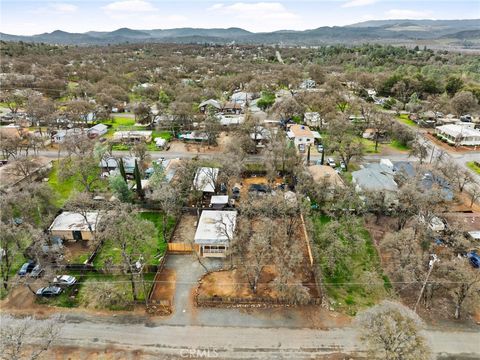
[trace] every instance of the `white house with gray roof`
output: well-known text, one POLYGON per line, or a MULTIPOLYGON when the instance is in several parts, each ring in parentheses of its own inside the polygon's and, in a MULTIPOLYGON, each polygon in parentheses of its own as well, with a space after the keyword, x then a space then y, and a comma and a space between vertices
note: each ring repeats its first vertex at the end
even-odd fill
POLYGON ((230 240, 233 236, 235 230, 237 213, 236 211, 210 210, 204 210, 201 214, 194 238, 194 242, 199 255, 203 257, 225 257, 228 249, 230 240))

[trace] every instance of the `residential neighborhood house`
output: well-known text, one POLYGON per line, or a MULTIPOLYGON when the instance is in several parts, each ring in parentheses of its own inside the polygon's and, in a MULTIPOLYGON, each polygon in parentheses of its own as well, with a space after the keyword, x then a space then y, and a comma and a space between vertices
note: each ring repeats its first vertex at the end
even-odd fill
POLYGON ((229 241, 233 236, 235 230, 237 213, 236 211, 204 210, 201 214, 194 238, 194 242, 199 255, 203 257, 225 257, 229 245, 229 241))
POLYGON ((92 240, 96 229, 96 225, 100 217, 98 212, 86 212, 86 220, 83 215, 79 213, 66 211, 57 216, 49 228, 50 234, 55 237, 59 237, 65 240, 75 241, 82 240, 92 240))

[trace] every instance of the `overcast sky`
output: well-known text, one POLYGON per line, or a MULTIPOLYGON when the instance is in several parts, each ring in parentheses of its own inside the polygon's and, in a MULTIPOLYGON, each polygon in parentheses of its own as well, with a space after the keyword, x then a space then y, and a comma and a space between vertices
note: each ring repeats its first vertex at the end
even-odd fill
POLYGON ((345 0, 251 1, 247 0, 235 1, 215 1, 193 0, 188 1, 136 0, 103 1, 79 0, 47 1, 41 0, 0 0, 0 31, 6 33, 28 35, 54 31, 58 29, 70 32, 103 31, 110 31, 123 27, 135 29, 162 29, 180 27, 222 28, 231 27, 239 27, 256 32, 290 29, 300 30, 316 28, 322 26, 340 26, 373 19, 459 19, 480 18, 480 1, 446 0, 415 1, 409 0, 345 0))

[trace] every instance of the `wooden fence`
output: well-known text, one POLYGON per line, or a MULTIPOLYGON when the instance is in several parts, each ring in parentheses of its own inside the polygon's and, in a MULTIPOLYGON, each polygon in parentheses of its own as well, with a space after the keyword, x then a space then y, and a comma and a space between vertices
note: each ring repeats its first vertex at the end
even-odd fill
POLYGON ((193 250, 193 248, 191 244, 185 243, 168 243, 167 246, 167 251, 170 252, 192 252, 193 250))

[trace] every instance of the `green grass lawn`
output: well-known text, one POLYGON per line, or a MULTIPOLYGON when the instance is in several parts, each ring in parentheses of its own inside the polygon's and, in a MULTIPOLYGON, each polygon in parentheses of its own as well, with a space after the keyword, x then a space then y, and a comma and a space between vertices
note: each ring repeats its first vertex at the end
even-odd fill
POLYGON ((407 151, 411 148, 409 146, 402 144, 397 140, 393 140, 387 145, 390 147, 396 150, 403 151, 407 151))
POLYGON ((48 177, 48 183, 57 195, 56 201, 55 202, 57 206, 61 207, 66 201, 74 190, 80 190, 80 187, 73 177, 65 180, 61 180, 58 173, 59 165, 57 161, 52 161, 52 168, 50 173, 48 177))
POLYGON ((163 239, 163 220, 164 214, 157 212, 141 212, 140 217, 145 220, 151 221, 155 226, 157 230, 157 239, 159 248, 163 247, 166 248, 166 242, 168 242, 170 236, 173 230, 175 223, 175 219, 171 216, 167 221, 167 239, 163 239))
MULTIPOLYGON (((163 215, 158 212, 143 212, 139 215, 142 219, 150 221, 154 224, 157 231, 151 243, 145 243, 142 251, 151 255, 150 264, 154 265, 158 265, 158 259, 166 252, 167 245, 163 238, 163 215)), ((122 262, 121 248, 115 247, 113 241, 106 240, 94 261, 94 267, 100 269, 104 267, 107 259, 111 259, 114 265, 123 263, 122 262)), ((169 237, 174 226, 175 220, 171 217, 167 222, 168 236, 169 237)))
MULTIPOLYGON (((53 161, 51 170, 48 177, 48 183, 53 190, 56 195, 55 203, 58 207, 62 207, 63 205, 74 191, 83 191, 82 187, 79 182, 76 181, 74 176, 67 179, 60 179, 59 174, 59 166, 58 161, 53 161)), ((106 191, 108 188, 108 181, 104 179, 100 179, 97 183, 96 181, 94 188, 99 191, 106 191)))
MULTIPOLYGON (((322 253, 323 249, 319 245, 320 259, 322 269, 324 286, 329 298, 335 301, 335 307, 340 310, 353 315, 360 309, 366 306, 370 306, 378 301, 385 296, 387 291, 391 288, 388 278, 384 275, 380 264, 380 260, 369 233, 364 226, 356 228, 356 234, 365 241, 354 251, 344 259, 345 266, 331 276, 327 275, 325 264, 328 253, 322 253), (374 273, 383 284, 380 289, 377 289, 373 292, 368 290, 364 284, 366 272, 374 273)), ((316 236, 322 232, 325 227, 331 220, 328 216, 315 214, 312 217, 316 236)))
POLYGON ((367 153, 379 153, 381 150, 382 146, 379 142, 377 150, 375 152, 375 143, 373 140, 362 138, 361 140, 364 145, 365 151, 367 153))
POLYGON ((418 125, 413 121, 409 119, 407 114, 402 114, 396 117, 400 122, 401 122, 409 126, 414 127, 418 127, 418 125))
POLYGON ((474 163, 476 162, 472 161, 470 162, 468 162, 467 165, 469 168, 475 172, 480 175, 480 166, 474 163))

